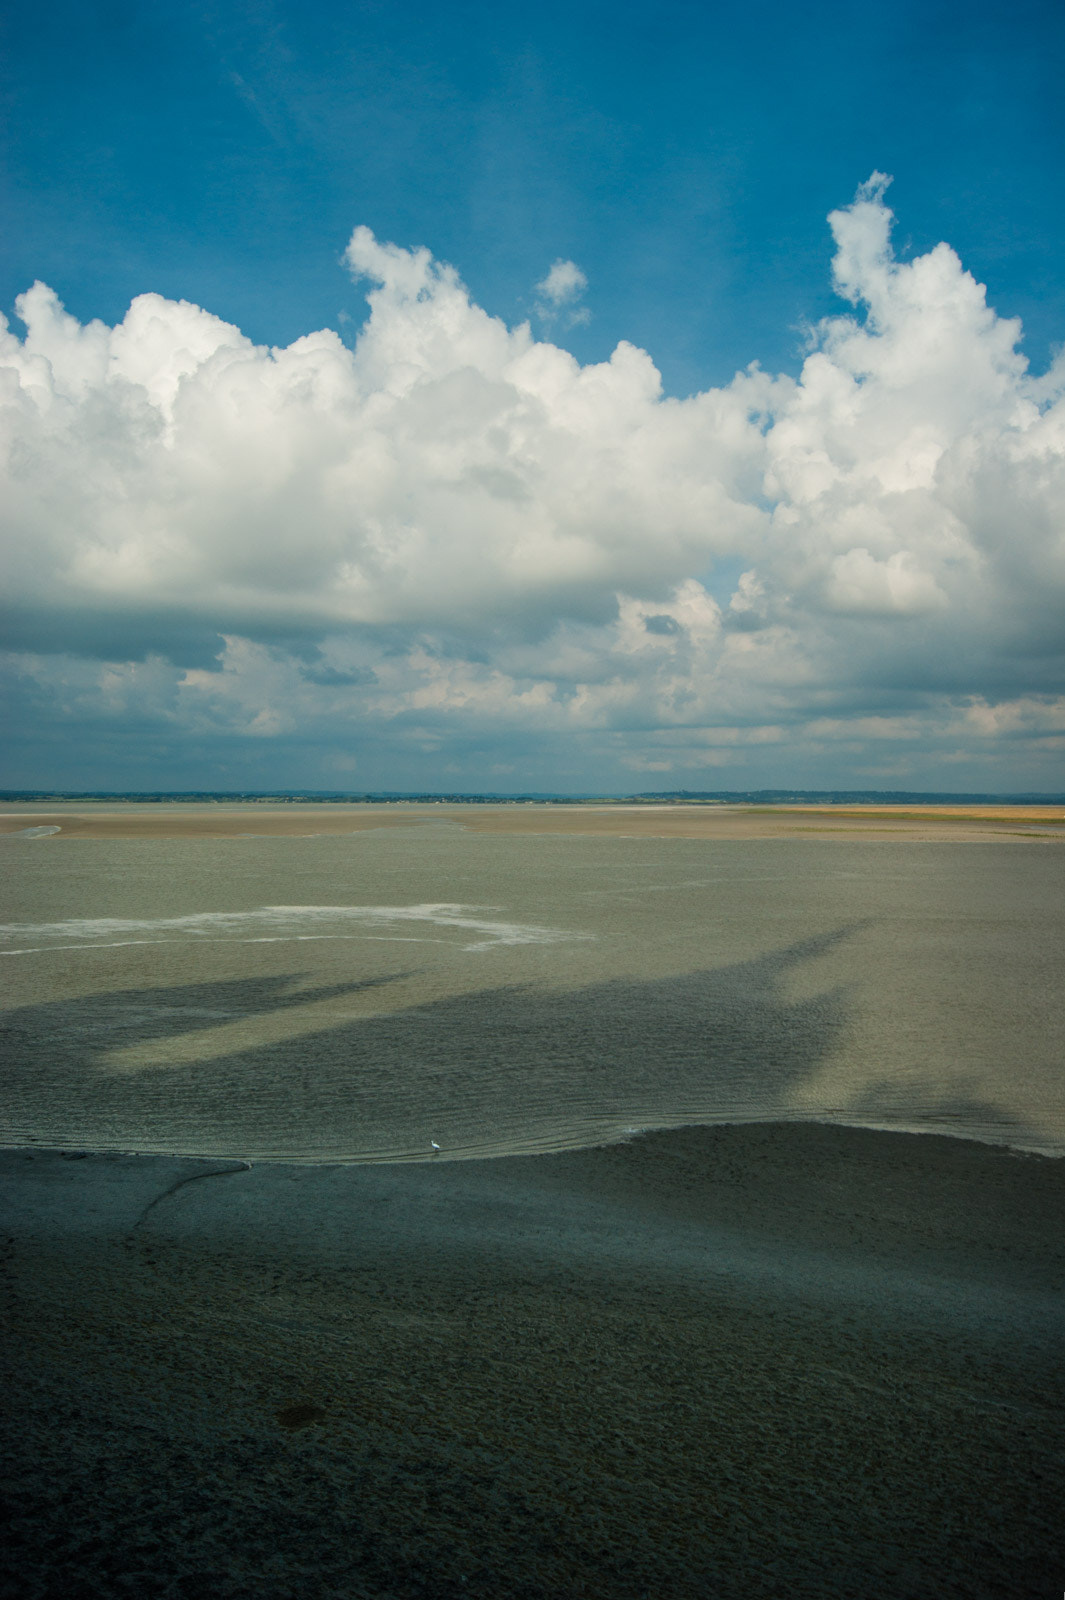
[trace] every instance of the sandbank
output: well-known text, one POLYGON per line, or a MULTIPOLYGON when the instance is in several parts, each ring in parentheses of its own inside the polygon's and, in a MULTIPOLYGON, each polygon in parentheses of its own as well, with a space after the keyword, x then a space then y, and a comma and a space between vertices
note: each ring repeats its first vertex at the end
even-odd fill
POLYGON ((72 839, 133 839, 334 836, 381 828, 451 825, 479 834, 525 834, 723 840, 802 838, 924 842, 1044 842, 1065 840, 1065 807, 1048 805, 896 806, 748 806, 661 804, 508 804, 287 804, 73 803, 0 807, 0 834, 25 834, 32 830, 56 830, 34 842, 53 845, 72 839))
POLYGON ((8 1494, 15 1522, 5 1571, 24 1600, 56 1594, 377 1597, 483 1596, 483 1600, 715 1596, 1032 1596, 1058 1592, 1064 1561, 1065 1162, 934 1136, 796 1124, 677 1129, 598 1149, 495 1160, 328 1167, 32 1151, 0 1154, 10 1308, 5 1342, 8 1494))

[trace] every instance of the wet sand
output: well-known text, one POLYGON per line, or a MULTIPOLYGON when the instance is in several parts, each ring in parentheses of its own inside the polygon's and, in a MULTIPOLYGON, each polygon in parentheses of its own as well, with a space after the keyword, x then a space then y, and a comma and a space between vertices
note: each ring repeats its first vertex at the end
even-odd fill
POLYGON ((406 803, 351 805, 188 804, 72 804, 0 807, 0 835, 48 829, 55 844, 70 839, 229 838, 253 835, 287 837, 349 834, 369 829, 447 824, 483 834, 560 834, 634 838, 737 839, 805 838, 898 840, 910 842, 1052 841, 1065 839, 1065 806, 964 806, 947 808, 912 806, 833 806, 757 807, 702 805, 463 805, 406 803))
POLYGON ((778 1596, 1011 1597, 1057 1594, 1065 1564, 1060 1508, 1065 1499, 1065 1163, 946 1138, 805 1125, 674 1129, 603 1149, 497 1160, 325 1168, 29 1151, 0 1155, 8 1302, 6 1487, 14 1517, 6 1591, 29 1600, 69 1596, 388 1597, 743 1599, 778 1596))

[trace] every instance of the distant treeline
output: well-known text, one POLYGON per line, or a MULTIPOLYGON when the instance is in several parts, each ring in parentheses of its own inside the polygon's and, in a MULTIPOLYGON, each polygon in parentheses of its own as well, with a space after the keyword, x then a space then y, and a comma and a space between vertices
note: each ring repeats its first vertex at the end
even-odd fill
POLYGON ((1065 795, 1052 793, 999 794, 914 791, 847 790, 663 791, 621 795, 541 793, 503 794, 482 792, 330 791, 76 791, 42 790, 0 790, 0 802, 99 801, 149 803, 196 803, 349 804, 369 803, 466 804, 588 804, 785 805, 789 804, 884 805, 1065 804, 1065 795))
POLYGON ((1001 794, 913 791, 850 790, 840 791, 763 790, 757 791, 693 791, 680 790, 635 795, 630 799, 635 802, 781 804, 830 804, 927 805, 1022 804, 1065 804, 1065 795, 1048 793, 1032 793, 1001 794))

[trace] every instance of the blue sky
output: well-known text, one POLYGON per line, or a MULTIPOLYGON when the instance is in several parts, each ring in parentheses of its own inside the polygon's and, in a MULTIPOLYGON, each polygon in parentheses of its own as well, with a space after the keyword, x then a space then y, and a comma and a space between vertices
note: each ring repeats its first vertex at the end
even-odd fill
POLYGON ((2 779, 12 785, 612 788, 784 784, 1001 789, 1062 787, 1061 648, 1054 622, 1062 566, 1056 383, 1032 388, 1064 338, 1065 11, 1060 4, 846 4, 245 5, 64 4, 6 14, 6 214, 0 292, 23 396, 48 362, 49 412, 9 413, 12 757, 2 779), (206 396, 233 338, 178 311, 142 320, 100 351, 39 298, 29 335, 14 301, 40 279, 78 323, 119 327, 136 296, 183 302, 241 331, 248 351, 331 329, 350 353, 301 356, 316 396, 304 416, 291 403, 296 357, 255 370, 288 397, 258 419, 251 400, 208 471, 202 461, 225 431, 206 396), (451 264, 467 291, 461 306, 435 266, 407 298, 386 243, 451 264), (571 352, 584 379, 489 337, 493 317, 544 351, 571 352), (819 360, 853 389, 845 430, 818 387, 819 360), (253 439, 270 439, 270 463, 289 462, 265 506, 253 439), (652 394, 641 366, 610 361, 618 346, 645 352, 662 379, 652 394), (382 433, 376 418, 414 368, 420 376, 382 433), (732 383, 754 361, 768 377, 758 395, 732 383), (856 367, 840 316, 871 342, 856 367), (863 256, 842 299, 838 273, 846 251, 863 256), (943 349, 937 370, 917 372, 915 348, 943 349), (1021 368, 1003 319, 1022 318, 1021 368), (127 385, 141 384, 149 410, 134 418, 127 385), (991 323, 964 286, 986 284, 991 323), (313 582, 292 573, 312 545, 313 582), (941 240, 961 262, 942 275, 941 240), (346 259, 354 229, 374 236, 346 259))

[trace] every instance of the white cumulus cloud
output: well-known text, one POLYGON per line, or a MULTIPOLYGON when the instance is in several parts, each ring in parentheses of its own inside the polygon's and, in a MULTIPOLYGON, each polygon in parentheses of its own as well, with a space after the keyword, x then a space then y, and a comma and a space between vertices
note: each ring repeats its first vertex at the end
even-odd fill
POLYGON ((546 277, 536 287, 538 295, 544 300, 556 307, 569 303, 580 297, 587 286, 587 277, 573 260, 556 259, 546 277))
POLYGON ((577 305, 588 284, 587 277, 574 261, 559 258, 555 261, 545 278, 536 285, 537 311, 543 321, 551 324, 566 307, 565 323, 570 327, 590 322, 590 314, 587 308, 577 305))
MULTIPOLYGON (((354 276, 369 281, 369 317, 351 350, 329 329, 268 350, 198 306, 142 294, 119 325, 79 324, 40 283, 17 302, 23 331, 0 330, 0 463, 11 667, 30 717, 134 715, 168 729, 277 741, 310 730, 326 750, 361 729, 407 738, 598 735, 628 764, 678 772, 792 737, 832 742, 849 722, 855 738, 955 751, 957 738, 1050 749, 1065 643, 1065 364, 1033 380, 1019 351, 1020 325, 999 317, 946 243, 909 262, 893 256, 884 178, 877 174, 832 218, 835 286, 852 309, 821 324, 797 379, 748 368, 728 385, 681 399, 666 396, 650 355, 623 341, 606 362, 582 366, 565 350, 476 306, 453 268, 355 229, 346 257, 354 276)), ((578 266, 560 259, 537 288, 547 308, 573 307, 586 284, 578 266)))

